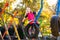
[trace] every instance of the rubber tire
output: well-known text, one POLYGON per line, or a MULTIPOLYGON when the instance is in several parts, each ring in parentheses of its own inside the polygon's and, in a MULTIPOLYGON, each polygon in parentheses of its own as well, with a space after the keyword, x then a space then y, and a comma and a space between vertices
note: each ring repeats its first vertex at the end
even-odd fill
POLYGON ((58 37, 59 35, 59 33, 60 29, 59 31, 60 27, 60 17, 58 16, 53 16, 51 19, 50 25, 52 34, 53 36, 58 37))
POLYGON ((27 37, 31 39, 34 38, 38 38, 39 28, 37 28, 35 24, 28 24, 25 28, 25 33, 27 37), (31 26, 34 27, 35 29, 35 34, 33 35, 29 35, 28 30, 31 26), (33 26, 33 25, 34 25, 35 26, 33 26))

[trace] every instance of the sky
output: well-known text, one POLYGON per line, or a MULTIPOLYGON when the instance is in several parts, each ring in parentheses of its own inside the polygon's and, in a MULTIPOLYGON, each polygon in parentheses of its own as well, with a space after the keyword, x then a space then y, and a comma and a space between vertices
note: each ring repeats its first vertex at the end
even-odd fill
MULTIPOLYGON (((57 0, 46 0, 50 6, 57 3, 57 0)), ((15 6, 16 5, 23 0, 16 0, 13 5, 15 6)), ((3 2, 5 0, 0 0, 0 2, 3 2)))
POLYGON ((0 0, 0 2, 3 2, 5 0, 0 0))
POLYGON ((14 10, 21 1, 22 3, 22 0, 16 0, 12 5, 12 6, 14 10))
POLYGON ((57 2, 57 0, 47 0, 48 4, 51 6, 56 4, 57 2))
MULTIPOLYGON (((57 0, 45 0, 48 2, 49 6, 55 5, 57 2, 57 0)), ((17 0, 13 3, 12 7, 13 5, 13 9, 17 7, 16 5, 18 4, 23 0, 17 0)))
MULTIPOLYGON (((55 5, 57 2, 57 0, 46 0, 50 6, 55 5)), ((18 3, 19 5, 19 3, 23 1, 21 0, 16 0, 12 5, 12 6, 14 10, 17 6, 18 3)), ((1 3, 3 0, 0 0, 1 3)))

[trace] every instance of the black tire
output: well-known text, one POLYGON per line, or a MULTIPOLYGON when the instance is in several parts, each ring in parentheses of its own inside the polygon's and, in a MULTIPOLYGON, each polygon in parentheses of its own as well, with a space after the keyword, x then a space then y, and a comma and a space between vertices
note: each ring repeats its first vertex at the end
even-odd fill
POLYGON ((34 38, 38 38, 39 28, 35 26, 38 24, 34 25, 36 24, 28 24, 25 28, 25 33, 27 37, 31 39, 34 38), (35 31, 36 32, 32 35, 29 35, 29 32, 28 31, 30 27, 34 27, 35 31))
POLYGON ((59 33, 60 29, 59 31, 60 27, 60 17, 58 16, 53 16, 51 19, 51 23, 50 21, 51 25, 50 23, 51 31, 53 36, 58 37, 59 35, 59 33))

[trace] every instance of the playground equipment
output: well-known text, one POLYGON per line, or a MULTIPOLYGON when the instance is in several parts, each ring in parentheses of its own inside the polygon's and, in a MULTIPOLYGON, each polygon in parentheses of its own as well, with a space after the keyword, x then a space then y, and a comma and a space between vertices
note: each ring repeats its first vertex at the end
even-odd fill
MULTIPOLYGON (((7 8, 9 4, 8 3, 7 1, 6 4, 5 4, 3 9, 0 9, 1 10, 0 15, 0 16, 2 19, 4 23, 5 32, 4 33, 2 36, 2 38, 8 40, 12 40, 9 34, 8 28, 9 29, 11 24, 13 20, 12 21, 11 19, 10 24, 7 25, 7 23, 5 23, 1 15, 3 14, 6 8, 6 6, 7 8)), ((17 29, 15 23, 13 27, 14 27, 14 30, 18 39, 19 40, 20 40, 20 37, 19 37, 17 29)), ((14 12, 14 14, 12 18, 13 19, 15 18, 13 17, 15 17, 17 12, 14 12)))
POLYGON ((59 35, 60 29, 60 16, 59 18, 60 14, 59 16, 60 10, 60 0, 58 0, 56 7, 56 15, 54 16, 52 16, 51 21, 51 25, 50 25, 52 33, 53 36, 57 38, 60 34, 59 35))
MULTIPOLYGON (((18 33, 17 28, 14 22, 13 27, 15 32, 18 39, 19 40, 20 40, 19 34, 18 33)), ((11 20, 10 19, 10 23, 8 25, 8 30, 12 24, 10 24, 14 21, 12 19, 14 19, 15 15, 16 17, 17 11, 15 11, 13 16, 11 20)), ((3 35, 3 39, 6 33, 6 30, 3 35)), ((13 32, 13 34, 14 34, 14 33, 13 32)))
MULTIPOLYGON (((36 38, 38 36, 38 33, 39 33, 39 28, 38 25, 36 23, 39 17, 43 7, 43 0, 41 0, 41 7, 38 13, 38 15, 36 17, 35 21, 32 23, 33 25, 29 26, 32 27, 32 29, 34 29, 35 32, 35 34, 33 33, 36 38), (33 27, 32 26, 33 26, 33 27), (35 35, 36 35, 36 36, 35 35)), ((9 31, 10 26, 12 25, 11 23, 12 23, 13 20, 10 20, 10 23, 7 24, 7 23, 4 23, 5 24, 4 27, 5 27, 5 31, 4 34, 2 35, 2 38, 3 38, 8 35, 8 38, 9 38, 8 40, 12 40, 9 31)), ((17 36, 18 40, 20 40, 19 34, 16 26, 15 23, 13 24, 13 29, 14 29, 14 31, 15 31, 16 35, 17 36)), ((2 15, 4 13, 5 9, 9 4, 7 2, 4 6, 3 10, 2 11, 0 15, 2 15)), ((14 19, 15 16, 16 16, 17 13, 17 11, 15 11, 14 15, 12 16, 12 19, 14 19)), ((28 35, 26 34, 27 37, 31 38, 32 35, 30 35, 30 37, 28 36, 29 34, 28 35)), ((26 31, 25 31, 25 34, 26 32, 28 33, 25 27, 25 29, 26 31)), ((1 16, 2 20, 3 20, 2 16, 1 16)), ((23 32, 24 32, 24 29, 23 29, 23 32)), ((29 30, 29 28, 27 28, 29 30)), ((20 19, 19 20, 20 20, 20 19)), ((4 22, 4 21, 3 21, 4 22)))
MULTIPOLYGON (((0 16, 2 19, 3 21, 2 15, 4 12, 7 6, 8 7, 9 6, 8 2, 6 2, 3 9, 1 7, 0 11, 1 9, 0 16)), ((7 25, 5 23, 4 26, 7 34, 10 40, 11 40, 10 36, 9 35, 8 28, 7 30, 7 25)), ((2 22, 4 23, 4 21, 2 22)))

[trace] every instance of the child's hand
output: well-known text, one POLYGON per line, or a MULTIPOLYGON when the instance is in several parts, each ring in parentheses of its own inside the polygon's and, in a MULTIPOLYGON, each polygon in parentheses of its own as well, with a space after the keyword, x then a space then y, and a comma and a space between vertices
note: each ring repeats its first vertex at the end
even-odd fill
POLYGON ((25 18, 21 21, 24 22, 25 18))

